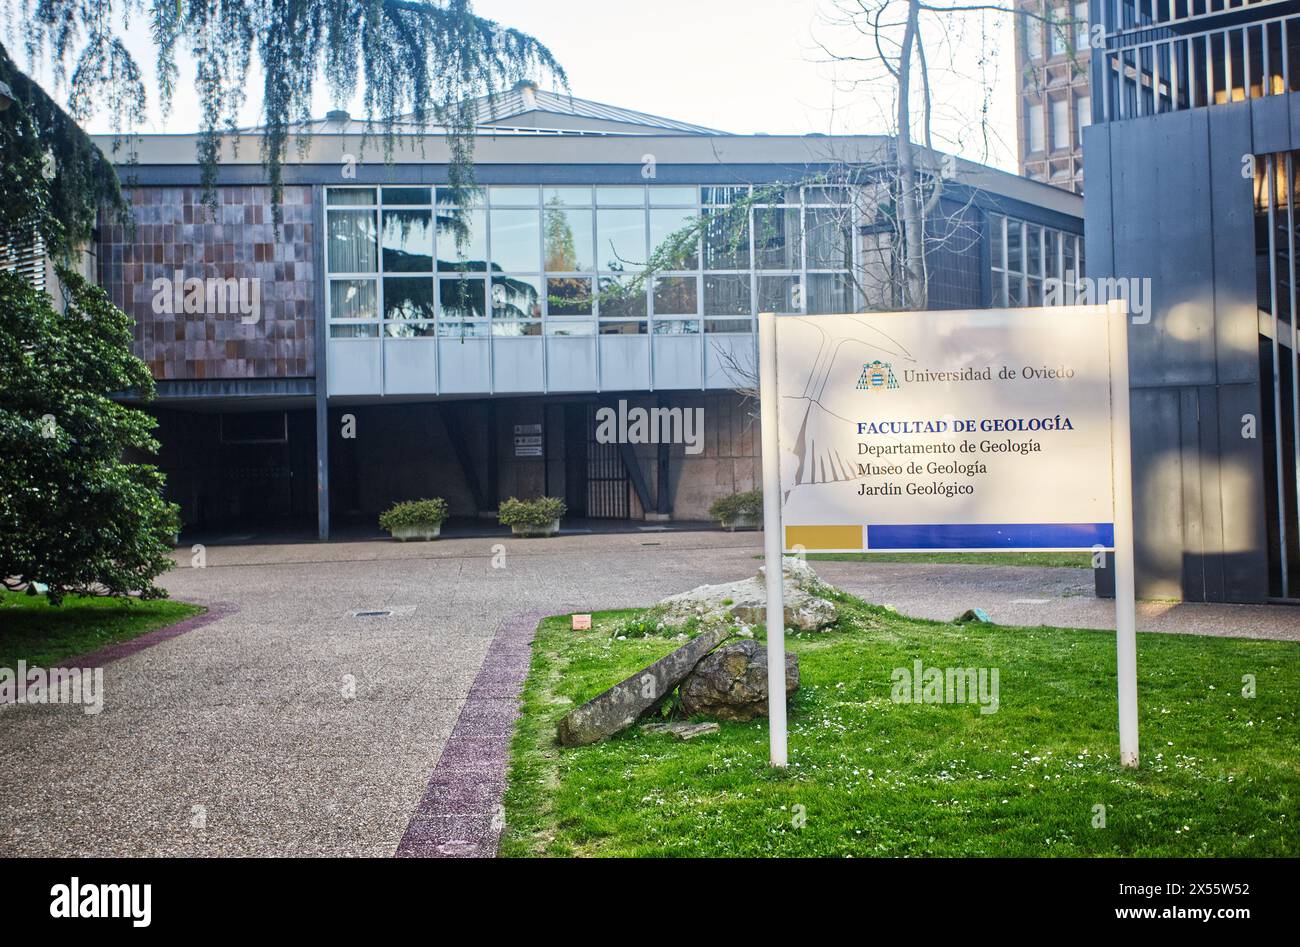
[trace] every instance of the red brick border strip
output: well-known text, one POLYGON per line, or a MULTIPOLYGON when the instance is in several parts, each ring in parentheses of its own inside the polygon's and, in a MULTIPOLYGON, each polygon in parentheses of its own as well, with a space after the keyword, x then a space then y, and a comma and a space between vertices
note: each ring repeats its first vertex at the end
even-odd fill
POLYGON ((100 667, 111 662, 116 661, 163 642, 195 630, 239 611, 238 605, 223 602, 205 605, 206 611, 137 637, 98 649, 60 662, 61 666, 88 668, 100 667))
POLYGON ((523 613, 507 618, 496 633, 424 793, 395 852, 395 857, 495 857, 503 824, 501 804, 504 792, 510 743, 521 709, 519 700, 531 661, 531 641, 542 618, 565 611, 523 613))
MULTIPOLYGON (((65 668, 94 669, 132 655, 148 648, 202 627, 239 611, 239 607, 231 603, 213 603, 204 607, 206 611, 128 640, 109 645, 93 651, 59 660, 55 666, 65 668)), ((0 707, 14 703, 12 696, 0 701, 0 707)))

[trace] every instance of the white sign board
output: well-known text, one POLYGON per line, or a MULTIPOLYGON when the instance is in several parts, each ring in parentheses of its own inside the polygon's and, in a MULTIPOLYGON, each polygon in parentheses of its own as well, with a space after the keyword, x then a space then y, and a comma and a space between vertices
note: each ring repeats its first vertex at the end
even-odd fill
POLYGON ((1109 344, 1104 307, 1068 308, 778 317, 776 324, 784 542, 786 550, 867 551, 1085 549, 1114 547, 1109 344))
POLYGON ((767 611, 768 706, 772 765, 787 766, 782 567, 783 551, 860 551, 1114 549, 1120 756, 1123 765, 1138 764, 1135 616, 1127 335, 1127 314, 1123 305, 1018 309, 758 317, 767 611))

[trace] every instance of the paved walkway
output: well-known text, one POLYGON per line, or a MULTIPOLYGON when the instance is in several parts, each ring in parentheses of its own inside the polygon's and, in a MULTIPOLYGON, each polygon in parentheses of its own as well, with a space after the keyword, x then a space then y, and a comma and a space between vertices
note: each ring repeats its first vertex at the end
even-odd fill
MULTIPOLYGON (((892 605, 906 615, 949 621, 971 608, 981 607, 997 624, 1111 629, 1115 627, 1114 601, 1095 598, 1092 571, 1086 569, 934 564, 813 562, 815 569, 829 582, 873 602, 892 605)), ((1158 602, 1137 603, 1137 630, 1300 641, 1300 607, 1275 605, 1237 605, 1158 602)))
MULTIPOLYGON (((705 582, 729 581, 753 573, 760 544, 757 534, 671 532, 564 536, 551 540, 462 539, 423 544, 376 542, 207 548, 207 568, 190 568, 188 552, 164 581, 176 598, 210 604, 233 603, 238 611, 105 666, 105 711, 96 717, 63 706, 0 706, 0 855, 392 855, 420 801, 494 636, 507 616, 526 611, 639 606, 705 582), (359 611, 390 611, 387 617, 356 617, 359 611)), ((945 619, 978 604, 999 621, 1105 626, 1112 612, 1091 598, 1089 573, 1067 570, 817 562, 826 579, 904 611, 945 619)), ((1205 632, 1300 638, 1300 612, 1283 608, 1143 607, 1140 628, 1194 627, 1205 632)))

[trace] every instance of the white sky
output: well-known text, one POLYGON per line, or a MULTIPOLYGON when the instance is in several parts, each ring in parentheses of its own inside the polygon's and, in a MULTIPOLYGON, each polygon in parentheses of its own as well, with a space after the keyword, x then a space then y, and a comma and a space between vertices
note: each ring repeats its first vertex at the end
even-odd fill
MULTIPOLYGON (((532 34, 548 46, 567 70, 573 95, 738 133, 876 133, 889 130, 881 116, 893 106, 867 89, 845 87, 854 67, 826 64, 816 39, 855 55, 870 56, 869 41, 861 35, 826 23, 830 0, 511 0, 476 0, 475 13, 532 34)), ((936 78, 936 146, 1014 172, 1015 111, 1014 54, 1010 16, 984 13, 964 21, 971 36, 955 36, 956 54, 930 53, 932 74, 951 60, 965 78, 936 78), (979 82, 970 79, 982 73, 991 90, 988 126, 994 137, 987 148, 972 124, 985 99, 979 82)), ((197 128, 199 112, 190 63, 182 59, 180 85, 170 118, 163 123, 151 98, 151 122, 140 131, 187 132, 197 128)), ((152 50, 138 21, 126 40, 152 87, 152 50)), ((249 82, 250 98, 240 124, 258 124, 260 76, 255 67, 249 82)), ((93 132, 111 131, 111 118, 101 113, 85 124, 93 132)), ((333 107, 321 79, 316 115, 333 107)), ((22 63, 21 42, 6 43, 22 63)), ((50 87, 49 70, 37 70, 37 77, 50 87)), ((351 103, 350 112, 360 115, 360 103, 351 103)))

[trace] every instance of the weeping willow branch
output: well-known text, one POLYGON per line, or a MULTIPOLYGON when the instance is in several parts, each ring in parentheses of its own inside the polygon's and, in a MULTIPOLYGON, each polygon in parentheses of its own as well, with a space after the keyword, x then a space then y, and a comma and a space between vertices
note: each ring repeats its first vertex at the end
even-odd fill
POLYGON ((66 83, 69 106, 79 120, 107 109, 119 134, 128 134, 143 122, 147 110, 141 71, 117 34, 133 29, 133 18, 144 14, 156 54, 159 106, 167 116, 179 78, 177 49, 185 49, 193 59, 202 112, 197 148, 206 202, 214 205, 223 136, 230 136, 237 145, 237 125, 255 51, 264 75, 261 101, 262 156, 279 224, 284 165, 291 137, 305 149, 313 97, 321 77, 335 102, 348 102, 361 84, 367 129, 382 133, 386 159, 392 156, 398 118, 421 133, 436 126, 445 134, 450 150, 449 182, 454 192, 464 195, 473 184, 472 159, 478 111, 473 99, 493 95, 520 79, 548 78, 567 88, 565 72, 547 48, 532 36, 474 15, 469 0, 0 0, 10 18, 28 22, 27 53, 33 62, 48 54, 58 85, 66 83))

